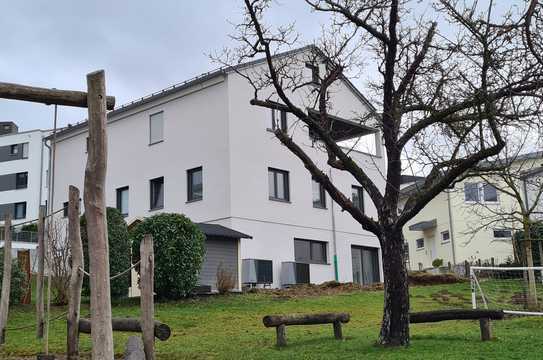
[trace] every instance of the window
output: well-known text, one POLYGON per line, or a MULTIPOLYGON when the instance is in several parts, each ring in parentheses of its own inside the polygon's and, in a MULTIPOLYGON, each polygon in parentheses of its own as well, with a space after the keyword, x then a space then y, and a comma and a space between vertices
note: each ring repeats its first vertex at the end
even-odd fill
POLYGON ((161 177, 150 180, 150 210, 162 209, 164 206, 164 177, 161 177))
POLYGON ((284 132, 286 132, 288 128, 287 118, 287 114, 286 111, 281 111, 274 109, 271 110, 272 120, 272 130, 276 130, 278 127, 284 132))
POLYGON ((484 202, 496 202, 498 201, 498 197, 497 190, 495 187, 490 184, 482 184, 483 194, 483 198, 484 202))
POLYGON ((191 169, 187 171, 187 201, 195 201, 202 200, 203 196, 203 175, 202 166, 197 168, 191 169))
POLYGON ((268 168, 269 184, 269 199, 272 200, 285 201, 289 201, 290 197, 289 188, 289 172, 272 168, 268 168))
POLYGON ((19 203, 15 203, 14 206, 14 219, 24 219, 26 216, 26 202, 21 202, 19 203))
POLYGON ((465 183, 464 186, 465 202, 476 202, 493 203, 498 202, 498 194, 497 189, 493 185, 485 183, 465 183))
POLYGON ((464 189, 465 201, 468 202, 477 202, 479 199, 479 195, 478 184, 476 183, 465 183, 464 185, 464 189))
POLYGON ((509 229, 494 229, 493 232, 493 237, 496 239, 511 239, 512 237, 512 231, 509 229))
POLYGON ((27 159, 29 154, 28 155, 29 149, 29 144, 27 143, 23 143, 22 146, 23 151, 22 158, 27 159))
POLYGON ((416 248, 419 249, 423 249, 425 245, 424 243, 424 239, 422 238, 418 239, 416 239, 416 248))
POLYGON ((15 145, 10 145, 10 150, 9 154, 12 155, 17 155, 19 152, 19 148, 18 144, 13 144, 15 145))
POLYGON ((28 172, 24 172, 20 173, 17 173, 16 176, 16 189, 22 189, 27 188, 28 184, 28 172))
POLYGON ((311 74, 312 82, 315 84, 320 84, 320 77, 318 64, 308 63, 306 63, 306 68, 310 69, 311 70, 311 74))
POLYGON ((443 243, 451 241, 450 240, 450 235, 449 230, 448 230, 441 232, 441 240, 443 243))
POLYGON ((295 262, 310 263, 327 264, 327 253, 326 242, 316 241, 312 240, 294 239, 295 255, 295 262))
POLYGON ((63 205, 63 215, 64 217, 68 217, 68 212, 69 202, 64 202, 63 205))
POLYGON ((312 182, 312 195, 313 207, 318 208, 325 209, 326 207, 326 197, 324 187, 319 183, 313 179, 312 182))
POLYGON ((352 201, 354 206, 358 209, 364 213, 364 204, 363 193, 363 189, 362 187, 353 185, 352 188, 352 201))
POLYGON ((130 187, 127 186, 119 188, 116 191, 116 208, 120 211, 123 216, 128 216, 129 210, 128 212, 129 198, 129 188, 130 187))
POLYGON ((86 137, 86 148, 85 152, 88 153, 89 149, 89 141, 90 141, 89 137, 86 137))
POLYGON ((163 127, 164 123, 163 118, 163 112, 161 112, 154 114, 150 115, 150 145, 163 141, 163 127))

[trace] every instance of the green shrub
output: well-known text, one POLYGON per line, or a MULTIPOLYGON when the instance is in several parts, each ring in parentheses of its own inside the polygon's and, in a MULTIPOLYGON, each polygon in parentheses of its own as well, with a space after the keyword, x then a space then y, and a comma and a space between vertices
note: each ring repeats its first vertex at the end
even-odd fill
POLYGON ((134 262, 138 261, 140 252, 139 248, 145 234, 149 234, 153 236, 154 243, 155 263, 154 283, 157 296, 163 299, 175 299, 187 296, 193 290, 197 283, 205 252, 204 242, 205 236, 196 225, 183 215, 163 213, 147 218, 134 229, 131 235, 132 239, 132 251, 134 262))
POLYGON ((432 265, 434 268, 438 268, 442 266, 443 264, 443 259, 437 258, 432 261, 432 265))
MULTIPOLYGON (((18 264, 17 260, 13 258, 12 265, 11 279, 10 294, 10 304, 19 304, 26 289, 28 285, 26 279, 26 277, 23 271, 18 264)), ((0 248, 0 289, 2 285, 4 264, 4 250, 0 248)))
MULTIPOLYGON (((131 248, 127 225, 122 215, 118 209, 107 207, 107 222, 109 250, 110 276, 118 274, 131 266, 131 248)), ((130 271, 128 273, 111 281, 110 286, 112 298, 121 298, 127 296, 130 285, 130 271)), ((81 236, 83 244, 85 268, 88 272, 89 267, 88 244, 86 221, 85 215, 80 217, 81 232, 81 236)), ((89 278, 85 275, 83 285, 83 295, 90 296, 90 287, 89 278)))

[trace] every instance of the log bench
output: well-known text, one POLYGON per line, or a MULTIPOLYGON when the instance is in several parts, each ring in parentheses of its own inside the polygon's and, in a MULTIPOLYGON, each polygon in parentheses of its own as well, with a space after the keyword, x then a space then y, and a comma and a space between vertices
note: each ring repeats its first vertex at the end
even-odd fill
POLYGON ((302 314, 280 315, 268 315, 263 318, 263 323, 265 327, 275 327, 277 336, 277 346, 281 347, 287 345, 286 336, 286 326, 295 325, 333 324, 334 335, 336 339, 343 339, 342 330, 342 323, 347 323, 350 319, 350 315, 346 313, 321 313, 319 314, 302 314))
MULTIPOLYGON (((141 327, 140 319, 132 318, 112 318, 112 327, 113 331, 132 332, 142 332, 141 327)), ((164 341, 168 339, 171 334, 171 330, 169 326, 160 322, 156 321, 154 323, 154 334, 157 339, 164 341)), ((91 323, 90 319, 81 318, 79 321, 79 332, 84 333, 91 334, 91 323)))
POLYGON ((491 320, 500 320, 504 318, 504 312, 501 310, 489 310, 467 309, 455 309, 451 310, 445 310, 411 313, 409 319, 411 323, 421 323, 436 322, 452 320, 480 320, 481 340, 486 341, 491 340, 492 336, 491 329, 491 320))

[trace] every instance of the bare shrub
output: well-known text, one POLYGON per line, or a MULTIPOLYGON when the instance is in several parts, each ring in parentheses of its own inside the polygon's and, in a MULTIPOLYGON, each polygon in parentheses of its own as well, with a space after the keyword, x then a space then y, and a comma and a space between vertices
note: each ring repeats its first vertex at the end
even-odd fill
POLYGON ((67 228, 66 223, 62 220, 57 218, 53 218, 47 223, 46 230, 46 234, 49 247, 49 253, 47 257, 47 263, 51 280, 51 288, 53 296, 52 302, 56 305, 64 305, 68 303, 68 294, 70 275, 70 251, 67 233, 67 228))
POLYGON ((235 288, 236 282, 235 275, 230 271, 225 268, 221 262, 217 269, 217 289, 220 294, 225 294, 229 292, 235 288))

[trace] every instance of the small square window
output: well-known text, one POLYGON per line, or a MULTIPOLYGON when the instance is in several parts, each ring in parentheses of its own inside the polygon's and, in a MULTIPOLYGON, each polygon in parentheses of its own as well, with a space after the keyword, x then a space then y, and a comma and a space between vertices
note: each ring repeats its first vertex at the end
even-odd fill
POLYGON ((416 248, 419 249, 423 249, 425 245, 424 243, 424 239, 422 238, 418 239, 416 239, 416 248))
POLYGON ((129 198, 129 188, 130 187, 127 186, 119 188, 116 191, 116 208, 120 211, 123 216, 128 216, 129 210, 128 212, 129 198))
POLYGON ((164 208, 164 177, 161 177, 150 180, 150 210, 155 210, 164 208))
POLYGON ((16 176, 16 189, 23 189, 27 188, 28 184, 28 172, 24 172, 20 173, 17 173, 16 176))
POLYGON ((444 242, 449 242, 450 240, 450 235, 449 230, 448 230, 441 232, 441 241, 444 242))
POLYGON ((14 206, 14 219, 22 219, 26 218, 26 202, 21 202, 19 203, 15 203, 14 206))
POLYGON ((489 184, 483 184, 482 186, 483 192, 484 202, 497 202, 498 200, 498 195, 497 190, 493 185, 489 184))
POLYGON ((269 200, 290 201, 289 180, 289 173, 286 171, 272 168, 268 168, 269 186, 269 200))
POLYGON ((192 201, 203 200, 203 172, 202 167, 198 167, 193 169, 187 170, 187 201, 191 202, 192 201))
POLYGON ((362 187, 353 185, 352 188, 352 199, 353 205, 363 213, 364 213, 364 204, 363 189, 362 187))
POLYGON ((493 232, 493 237, 496 239, 506 240, 510 240, 512 237, 512 231, 509 229, 494 229, 493 232))
POLYGON ((312 194, 313 206, 314 208, 318 208, 325 209, 326 207, 326 199, 325 190, 323 186, 318 182, 313 179, 312 182, 312 194))
POLYGON ((161 112, 150 115, 149 121, 150 125, 150 137, 149 141, 150 145, 155 144, 164 140, 163 132, 164 122, 163 116, 163 112, 161 112))

